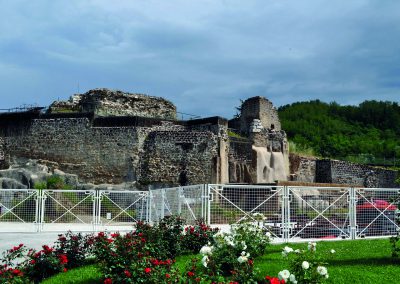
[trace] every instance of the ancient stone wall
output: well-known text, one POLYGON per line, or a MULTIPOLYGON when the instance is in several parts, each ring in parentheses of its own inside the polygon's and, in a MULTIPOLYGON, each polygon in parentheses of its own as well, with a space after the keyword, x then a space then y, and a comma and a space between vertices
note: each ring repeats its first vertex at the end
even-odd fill
POLYGON ((315 183, 316 181, 316 158, 312 157, 303 157, 298 155, 292 154, 289 155, 290 167, 290 180, 292 181, 305 182, 315 183))
POLYGON ((347 161, 331 160, 325 160, 317 160, 316 182, 329 183, 346 184, 365 187, 394 188, 399 186, 395 182, 397 175, 397 171, 373 167, 367 165, 355 164, 347 161))
POLYGON ((95 180, 97 182, 119 182, 126 181, 133 175, 127 169, 127 167, 138 153, 138 135, 135 128, 110 127, 102 127, 100 128, 92 127, 88 118, 57 118, 55 119, 34 119, 29 130, 23 135, 10 136, 6 137, 6 146, 11 156, 16 156, 57 162, 62 170, 79 175, 82 180, 87 181, 95 180))
POLYGON ((140 180, 151 182, 156 182, 162 184, 178 184, 183 185, 203 183, 212 183, 211 179, 213 168, 213 158, 217 157, 217 146, 218 141, 217 136, 210 132, 180 131, 152 131, 145 140, 143 150, 143 155, 140 161, 140 180))
MULTIPOLYGON (((137 181, 145 183, 160 182, 175 184, 179 181, 179 175, 185 170, 187 171, 186 178, 188 183, 198 183, 211 182, 212 161, 216 155, 218 136, 210 132, 195 132, 184 126, 167 121, 126 118, 125 126, 94 126, 112 124, 113 119, 96 121, 85 117, 68 118, 46 115, 42 118, 34 118, 22 132, 16 130, 8 136, 3 136, 5 143, 5 148, 11 157, 22 157, 39 159, 69 173, 77 174, 82 181, 98 183, 117 183, 129 181, 137 181), (130 126, 129 122, 135 124, 130 126)), ((123 124, 118 118, 116 123, 123 124)), ((185 179, 182 173, 181 180, 185 179)))
POLYGON ((125 92, 106 89, 94 89, 82 94, 71 96, 69 100, 65 101, 57 101, 52 103, 49 108, 48 112, 51 113, 80 112, 85 113, 93 113, 99 116, 136 116, 157 118, 164 119, 176 119, 176 107, 170 102, 162 98, 140 94, 127 93, 125 92))
POLYGON ((276 109, 270 101, 263 97, 252 97, 243 102, 241 107, 240 124, 240 130, 245 134, 248 130, 250 125, 254 119, 260 119, 262 126, 266 129, 274 129, 278 131, 281 130, 281 124, 279 120, 278 113, 276 109))
POLYGON ((251 140, 232 137, 230 137, 229 144, 229 153, 228 157, 229 165, 229 182, 234 183, 251 183, 255 182, 253 170, 254 166, 253 163, 252 144, 251 140))

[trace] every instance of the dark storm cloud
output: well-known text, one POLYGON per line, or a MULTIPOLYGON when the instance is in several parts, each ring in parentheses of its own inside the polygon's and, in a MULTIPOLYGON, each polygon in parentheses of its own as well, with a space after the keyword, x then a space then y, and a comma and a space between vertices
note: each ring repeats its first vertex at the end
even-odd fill
POLYGON ((356 104, 366 99, 393 100, 398 101, 400 86, 400 2, 394 1, 182 1, 67 1, 0 1, 0 83, 2 88, 0 108, 17 106, 23 103, 37 103, 47 105, 57 98, 64 99, 76 92, 98 87, 105 87, 165 97, 175 103, 181 112, 203 115, 222 115, 231 118, 240 100, 255 95, 267 96, 276 106, 301 100, 320 99, 324 101, 336 101, 343 104, 356 104))

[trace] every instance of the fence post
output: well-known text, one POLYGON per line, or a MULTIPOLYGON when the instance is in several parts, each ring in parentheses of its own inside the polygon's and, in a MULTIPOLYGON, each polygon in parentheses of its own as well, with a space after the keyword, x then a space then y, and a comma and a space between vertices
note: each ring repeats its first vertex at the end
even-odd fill
POLYGON ((211 223, 211 202, 210 193, 211 195, 210 185, 208 184, 204 184, 203 188, 202 197, 202 216, 207 225, 210 225, 211 223))
POLYGON ((93 200, 93 230, 94 232, 98 230, 98 226, 100 226, 101 222, 100 223, 101 217, 101 207, 102 197, 102 193, 100 190, 96 190, 94 191, 93 200))
POLYGON ((40 189, 36 190, 35 205, 35 221, 34 221, 36 229, 35 227, 35 231, 37 232, 40 232, 41 218, 42 204, 41 199, 42 201, 41 195, 42 197, 42 191, 43 190, 40 189))
POLYGON ((41 232, 43 230, 43 226, 45 221, 44 220, 45 208, 46 198, 47 200, 46 191, 44 190, 40 190, 41 193, 40 198, 40 209, 39 226, 39 230, 37 231, 41 232))
POLYGON ((182 211, 182 198, 184 197, 183 194, 183 190, 179 185, 178 190, 178 215, 181 215, 182 211))
POLYGON ((350 237, 352 240, 356 239, 357 233, 356 208, 357 202, 356 191, 354 187, 351 187, 349 190, 349 196, 350 194, 349 202, 349 212, 350 216, 349 217, 349 223, 350 231, 349 233, 350 237))
POLYGON ((284 242, 288 242, 289 241, 290 223, 290 207, 289 200, 290 196, 289 191, 290 191, 289 187, 285 186, 284 186, 282 190, 283 191, 282 198, 282 208, 281 212, 282 216, 282 238, 284 242))
POLYGON ((146 220, 147 218, 147 223, 152 224, 152 211, 151 213, 152 209, 152 192, 149 188, 147 202, 147 209, 146 211, 147 215, 146 220))

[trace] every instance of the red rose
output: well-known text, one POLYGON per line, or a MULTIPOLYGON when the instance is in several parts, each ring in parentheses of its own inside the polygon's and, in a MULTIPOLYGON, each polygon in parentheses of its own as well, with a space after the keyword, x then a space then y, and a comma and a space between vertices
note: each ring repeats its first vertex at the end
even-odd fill
POLYGON ((170 274, 166 273, 165 276, 166 278, 170 278, 171 277, 170 274))
POLYGON ((13 269, 12 271, 12 275, 13 274, 17 276, 21 276, 24 274, 18 269, 13 269))
POLYGON ((151 273, 151 268, 148 267, 144 269, 144 272, 147 274, 151 273))
POLYGON ((65 268, 64 267, 63 272, 67 272, 68 270, 69 269, 65 268))
POLYGON ((36 263, 36 261, 35 260, 31 260, 30 263, 31 265, 32 263, 32 265, 36 263))
POLYGON ((126 277, 130 278, 132 275, 128 270, 125 270, 124 273, 126 277))
POLYGON ((273 278, 269 276, 266 276, 265 279, 270 281, 268 282, 271 284, 285 284, 285 282, 282 278, 282 280, 278 280, 280 279, 275 277, 273 278))
POLYGON ((186 274, 190 277, 193 277, 194 275, 195 274, 191 271, 190 271, 186 274))
POLYGON ((65 254, 61 254, 57 257, 59 257, 59 260, 61 264, 65 264, 68 263, 68 260, 66 255, 65 254))
POLYGON ((112 279, 110 278, 108 278, 104 280, 104 284, 112 284, 112 279))

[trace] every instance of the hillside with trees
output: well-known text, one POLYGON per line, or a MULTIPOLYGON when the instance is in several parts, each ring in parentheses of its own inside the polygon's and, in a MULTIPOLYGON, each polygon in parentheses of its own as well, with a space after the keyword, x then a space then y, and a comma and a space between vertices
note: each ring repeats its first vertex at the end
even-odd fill
POLYGON ((326 103, 317 100, 306 102, 299 102, 283 106, 278 109, 282 127, 287 133, 290 142, 297 152, 308 152, 317 156, 341 159, 362 163, 390 165, 400 165, 400 107, 398 103, 385 101, 365 101, 357 106, 342 106, 334 102, 326 103))

